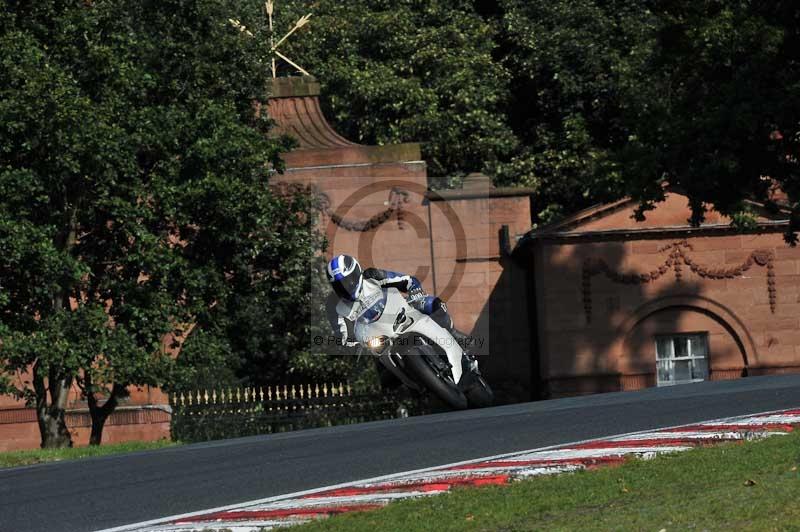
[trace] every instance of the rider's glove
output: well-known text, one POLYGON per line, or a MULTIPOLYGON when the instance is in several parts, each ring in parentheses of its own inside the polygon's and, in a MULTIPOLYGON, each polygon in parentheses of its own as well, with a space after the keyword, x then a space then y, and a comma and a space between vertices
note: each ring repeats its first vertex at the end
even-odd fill
POLYGON ((409 303, 415 303, 418 301, 423 300, 426 296, 425 291, 421 288, 414 288, 409 291, 408 295, 408 299, 409 303))

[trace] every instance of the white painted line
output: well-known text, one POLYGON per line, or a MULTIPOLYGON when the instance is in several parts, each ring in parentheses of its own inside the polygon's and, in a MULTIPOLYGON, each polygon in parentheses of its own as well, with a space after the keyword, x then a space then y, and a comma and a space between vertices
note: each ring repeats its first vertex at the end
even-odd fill
POLYGON ((528 467, 514 472, 513 474, 514 478, 524 478, 536 476, 548 475, 561 473, 572 472, 585 469, 585 466, 579 465, 573 465, 569 466, 561 466, 558 468, 546 468, 528 467))
POLYGON ((396 487, 401 488, 405 485, 421 483, 434 484, 438 482, 445 483, 449 483, 459 479, 467 478, 478 481, 483 477, 495 476, 503 473, 503 467, 499 471, 495 468, 468 469, 461 469, 442 471, 436 470, 410 474, 393 479, 388 483, 385 481, 374 483, 368 481, 360 482, 353 487, 372 488, 389 484, 396 487))
MULTIPOLYGON (((715 440, 724 439, 737 440, 752 439, 758 433, 738 431, 698 431, 666 432, 659 431, 639 434, 628 435, 609 439, 609 441, 637 441, 654 439, 674 439, 679 440, 683 439, 690 440, 715 440)), ((777 431, 770 431, 770 434, 777 434, 777 431)), ((787 434, 784 431, 779 434, 787 434)))
POLYGON ((577 460, 593 458, 600 458, 610 456, 637 455, 648 455, 683 451, 692 448, 688 446, 676 446, 630 447, 608 447, 584 449, 560 449, 549 451, 540 451, 517 455, 512 458, 507 458, 506 461, 550 460, 567 459, 572 459, 577 460))
POLYGON ((777 424, 787 424, 800 423, 800 415, 765 415, 761 416, 749 416, 745 418, 739 419, 716 422, 706 422, 699 425, 712 425, 716 426, 737 425, 754 425, 777 424))
MULTIPOLYGON (((544 464, 531 464, 522 462, 518 464, 507 464, 477 468, 461 469, 454 470, 448 473, 456 473, 462 476, 473 476, 478 480, 482 476, 494 476, 504 474, 516 474, 521 471, 534 469, 542 471, 564 472, 576 469, 583 469, 585 466, 581 464, 554 464, 550 465, 544 464)), ((435 474, 430 476, 433 482, 437 477, 435 474)))
POLYGON ((447 489, 432 491, 419 491, 381 492, 366 494, 327 497, 301 498, 274 502, 261 505, 249 505, 245 508, 240 508, 233 511, 240 512, 260 512, 274 510, 281 510, 298 508, 309 509, 317 507, 328 507, 367 504, 378 504, 393 500, 414 497, 419 497, 445 492, 447 489))
MULTIPOLYGON (((602 450, 596 449, 569 450, 567 447, 640 434, 649 434, 656 430, 664 431, 688 426, 707 425, 721 425, 754 424, 775 423, 771 421, 764 421, 765 418, 779 418, 793 421, 783 421, 779 423, 800 423, 800 415, 780 415, 786 408, 754 414, 735 416, 702 422, 690 423, 583 440, 566 444, 558 444, 527 451, 516 451, 409 471, 390 474, 366 479, 306 490, 208 509, 165 517, 101 530, 96 532, 123 532, 156 530, 153 527, 208 514, 234 510, 244 510, 252 506, 298 498, 334 489, 358 487, 367 484, 376 484, 415 478, 423 478, 423 474, 437 472, 441 474, 450 473, 439 470, 483 462, 504 460, 513 461, 511 457, 532 456, 538 453, 533 459, 540 459, 541 455, 556 450, 576 452, 581 451, 588 452, 602 450)), ((647 459, 662 453, 689 449, 691 447, 660 447, 648 449, 636 447, 628 449, 627 454, 635 454, 642 458, 647 459)), ((622 448, 603 449, 603 456, 616 455, 622 448)), ((461 476, 470 471, 458 470, 461 476)), ((191 529, 183 528, 179 530, 196 530, 196 527, 191 529)))
POLYGON ((390 484, 399 488, 407 484, 413 484, 422 482, 433 483, 440 481, 443 483, 451 482, 455 479, 466 477, 471 477, 490 476, 496 474, 496 471, 488 471, 484 474, 479 473, 473 474, 474 471, 481 471, 479 470, 465 470, 439 471, 438 468, 443 466, 437 466, 436 470, 409 473, 407 477, 405 474, 389 480, 390 482, 383 480, 376 482, 372 482, 371 480, 359 481, 348 487, 367 488, 390 484))
POLYGON ((280 528, 302 524, 312 521, 314 519, 301 519, 291 520, 287 519, 275 520, 261 520, 249 521, 238 520, 234 521, 215 521, 212 523, 205 523, 209 526, 197 528, 200 523, 174 524, 160 525, 153 528, 146 528, 147 532, 196 532, 205 529, 211 530, 222 529, 233 532, 251 532, 254 530, 280 528))

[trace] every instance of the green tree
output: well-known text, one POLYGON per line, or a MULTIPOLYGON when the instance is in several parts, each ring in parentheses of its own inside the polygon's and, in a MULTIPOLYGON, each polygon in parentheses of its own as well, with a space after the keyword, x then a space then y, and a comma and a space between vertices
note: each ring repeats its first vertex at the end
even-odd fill
POLYGON ((475 12, 471 2, 460 0, 418 1, 357 0, 349 1, 322 0, 312 3, 295 0, 281 3, 276 12, 280 17, 276 28, 289 28, 298 17, 313 9, 310 30, 286 42, 287 54, 320 79, 323 86, 323 104, 336 127, 350 139, 367 144, 381 144, 399 142, 423 142, 423 153, 436 186, 448 185, 447 178, 483 169, 487 163, 508 156, 518 142, 505 122, 505 103, 508 97, 509 72, 491 56, 496 48, 494 27, 475 12))
POLYGON ((511 82, 512 96, 507 109, 508 121, 521 142, 521 148, 509 159, 500 161, 492 170, 498 183, 510 185, 527 185, 535 190, 536 218, 541 222, 547 222, 593 203, 615 199, 622 194, 621 170, 615 158, 616 151, 627 143, 629 125, 622 120, 622 110, 627 103, 620 88, 628 73, 637 71, 650 49, 655 21, 645 2, 627 0, 582 0, 576 1, 502 0, 490 13, 500 26, 500 59, 513 76, 511 82))
POLYGON ((776 182, 788 196, 792 215, 787 240, 794 243, 800 226, 800 75, 800 7, 796 2, 784 1, 761 3, 741 0, 726 2, 707 0, 696 2, 675 0, 653 5, 659 21, 656 45, 639 71, 632 73, 624 92, 629 103, 624 116, 632 131, 629 145, 621 153, 628 191, 643 202, 639 211, 642 215, 663 197, 661 179, 688 192, 692 209, 692 223, 699 224, 709 203, 742 225, 753 219, 747 215, 747 199, 772 203, 771 185, 776 182))
MULTIPOLYGON (((288 54, 319 76, 325 86, 324 103, 336 126, 351 138, 368 143, 423 140, 434 186, 458 185, 458 179, 446 179, 480 167, 489 172, 499 185, 523 185, 533 187, 537 222, 548 222, 584 206, 630 194, 641 200, 643 213, 660 198, 664 178, 688 191, 698 224, 704 203, 712 203, 739 222, 748 222, 745 199, 769 200, 769 186, 776 181, 787 193, 795 211, 793 228, 798 227, 796 166, 797 148, 797 7, 783 0, 765 5, 744 1, 661 2, 624 0, 503 0, 496 2, 359 0, 354 2, 295 2, 280 5, 278 27, 287 29, 297 17, 313 9, 312 30, 287 42, 288 54)), ((255 26, 262 17, 254 6, 249 16, 255 26)))
MULTIPOLYGON (((629 135, 621 119, 620 77, 639 65, 652 39, 652 13, 633 0, 565 2, 503 0, 495 5, 478 3, 453 0, 388 2, 384 0, 360 0, 348 2, 289 0, 278 5, 276 26, 278 36, 298 18, 312 10, 311 24, 283 45, 289 55, 317 76, 323 85, 323 105, 337 128, 349 138, 365 143, 421 141, 433 188, 459 185, 459 176, 474 170, 488 171, 499 185, 522 185, 534 188, 538 219, 546 222, 588 203, 615 198, 623 193, 620 172, 613 155, 629 135)), ((262 39, 269 38, 258 6, 249 11, 246 25, 262 39)), ((283 64, 284 72, 293 73, 293 68, 283 64)))
POLYGON ((281 169, 280 152, 288 148, 288 141, 268 138, 269 122, 252 103, 265 100, 268 70, 261 41, 248 38, 227 22, 246 2, 235 0, 125 0, 4 2, 0 3, 0 301, 3 341, 0 360, 5 375, 30 371, 29 381, 4 380, 5 390, 36 404, 43 448, 72 444, 63 419, 68 391, 74 381, 83 391, 93 416, 91 443, 100 444, 103 424, 128 385, 164 385, 191 378, 194 363, 218 364, 233 351, 225 334, 228 309, 237 294, 248 294, 257 280, 272 277, 267 285, 281 293, 279 300, 263 299, 262 313, 284 314, 304 272, 293 255, 321 245, 309 219, 314 217, 313 198, 276 196, 267 185, 270 173, 281 169), (184 340, 191 364, 178 364, 168 352, 184 340))
POLYGON ((294 360, 299 357, 314 357, 324 364, 327 359, 316 356, 323 352, 312 342, 317 330, 326 326, 321 304, 330 289, 325 280, 323 258, 319 253, 323 240, 317 232, 317 197, 313 190, 302 186, 281 184, 273 189, 277 200, 271 222, 263 237, 271 253, 261 254, 253 264, 246 288, 232 293, 224 308, 217 312, 225 316, 225 338, 229 339, 232 351, 239 361, 236 370, 241 381, 250 385, 284 384, 289 380, 308 377, 305 373, 293 376, 294 360), (281 215, 286 212, 299 213, 292 221, 282 220, 281 215))
POLYGON ((616 151, 628 141, 628 126, 622 122, 621 80, 644 61, 654 36, 654 16, 643 4, 629 0, 534 1, 506 0, 493 4, 479 2, 480 14, 471 2, 440 0, 435 2, 368 0, 342 3, 323 0, 312 5, 300 0, 280 5, 278 28, 288 28, 297 17, 313 9, 310 31, 288 41, 289 55, 319 77, 324 86, 323 101, 334 123, 347 137, 366 143, 422 141, 434 187, 459 185, 459 175, 478 169, 490 172, 498 185, 522 185, 535 189, 536 218, 545 223, 590 203, 613 199, 624 193, 620 169, 615 158, 616 151))

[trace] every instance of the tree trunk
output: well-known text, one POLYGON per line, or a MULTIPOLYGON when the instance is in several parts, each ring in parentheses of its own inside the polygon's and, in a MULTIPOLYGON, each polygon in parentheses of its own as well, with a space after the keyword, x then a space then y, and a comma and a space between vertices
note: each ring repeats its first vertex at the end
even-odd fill
MULTIPOLYGON (((72 447, 73 443, 70 433, 65 422, 65 412, 69 392, 73 379, 69 369, 51 367, 48 372, 46 385, 39 360, 34 365, 33 377, 36 400, 37 419, 40 431, 42 448, 53 448, 72 447)), ((63 232, 56 239, 56 246, 63 251, 70 252, 75 245, 77 237, 77 208, 68 209, 68 219, 63 232)), ((62 286, 53 293, 52 302, 52 308, 55 313, 69 308, 69 290, 62 286)))
POLYGON ((73 446, 71 435, 66 426, 63 410, 55 416, 47 415, 38 419, 41 438, 41 448, 64 448, 73 446))
POLYGON ((87 373, 85 376, 87 401, 89 406, 90 414, 92 422, 89 445, 98 446, 101 444, 103 431, 105 423, 116 407, 118 403, 118 398, 124 390, 124 387, 118 384, 114 384, 108 398, 102 406, 99 403, 92 388, 91 376, 87 373))
POLYGON ((59 378, 51 372, 46 386, 37 360, 34 366, 33 376, 34 386, 36 393, 36 403, 37 419, 40 432, 42 448, 55 448, 72 447, 73 443, 68 429, 65 422, 65 410, 69 389, 71 385, 71 378, 59 378), (48 387, 51 399, 48 405, 48 387))
POLYGON ((98 416, 92 415, 92 423, 90 436, 89 443, 90 446, 97 446, 101 445, 102 437, 104 426, 107 416, 98 416))

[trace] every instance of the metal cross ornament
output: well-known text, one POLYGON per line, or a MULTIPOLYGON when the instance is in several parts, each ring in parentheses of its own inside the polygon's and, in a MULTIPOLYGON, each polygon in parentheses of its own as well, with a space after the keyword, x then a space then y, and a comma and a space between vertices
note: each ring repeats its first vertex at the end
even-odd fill
POLYGON ((297 64, 280 52, 278 48, 286 39, 309 22, 311 14, 306 14, 297 21, 292 29, 279 40, 276 43, 274 39, 275 35, 273 25, 274 0, 266 0, 265 4, 265 8, 269 24, 270 32, 270 50, 273 54, 272 63, 272 72, 273 78, 277 77, 276 61, 274 56, 278 56, 282 59, 305 75, 309 75, 309 73, 297 64))
MULTIPOLYGON (((279 51, 278 47, 282 44, 295 32, 307 24, 311 17, 311 13, 305 15, 296 22, 292 29, 276 42, 273 20, 273 16, 275 4, 275 0, 265 0, 265 10, 269 25, 270 35, 270 51, 272 55, 271 64, 271 69, 273 78, 277 78, 277 69, 275 56, 279 57, 305 75, 310 75, 307 71, 279 51)), ((253 33, 248 30, 238 19, 229 19, 230 23, 241 32, 251 37, 254 37, 253 33)))

